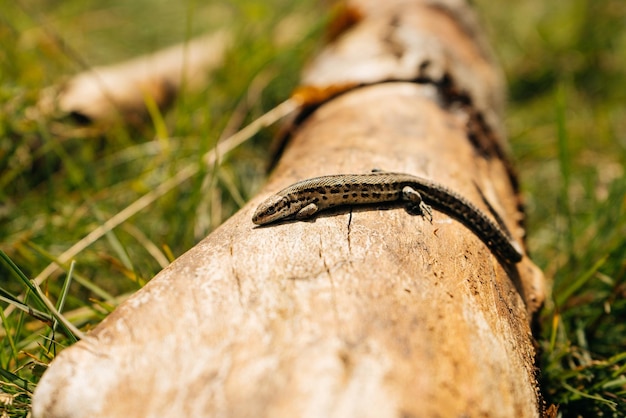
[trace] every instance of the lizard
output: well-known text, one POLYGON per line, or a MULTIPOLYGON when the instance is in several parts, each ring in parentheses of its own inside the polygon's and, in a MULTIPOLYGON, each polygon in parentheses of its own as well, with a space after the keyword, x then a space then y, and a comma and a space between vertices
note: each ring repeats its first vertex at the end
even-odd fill
POLYGON ((458 220, 478 236, 492 252, 507 262, 517 263, 523 258, 523 252, 519 244, 512 238, 508 232, 491 219, 480 209, 460 194, 440 184, 428 179, 409 174, 378 171, 366 174, 340 174, 317 177, 297 182, 273 195, 260 204, 253 215, 252 222, 258 225, 265 225, 281 220, 293 219, 302 220, 310 218, 318 212, 335 207, 343 206, 387 203, 401 200, 409 213, 421 215, 432 223, 432 207, 458 220))

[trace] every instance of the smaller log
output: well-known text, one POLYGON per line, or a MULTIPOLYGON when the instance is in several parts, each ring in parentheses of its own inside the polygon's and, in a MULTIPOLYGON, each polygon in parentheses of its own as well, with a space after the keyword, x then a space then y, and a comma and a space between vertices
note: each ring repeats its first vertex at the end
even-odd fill
POLYGON ((38 106, 46 114, 71 115, 79 121, 86 123, 105 123, 116 118, 131 123, 139 123, 145 120, 147 113, 146 100, 151 100, 161 109, 165 108, 179 93, 182 88, 198 89, 207 84, 212 71, 222 64, 223 57, 232 40, 230 32, 220 31, 184 43, 178 44, 149 55, 144 55, 122 63, 108 66, 95 67, 73 77, 62 85, 49 88, 42 93, 38 106))

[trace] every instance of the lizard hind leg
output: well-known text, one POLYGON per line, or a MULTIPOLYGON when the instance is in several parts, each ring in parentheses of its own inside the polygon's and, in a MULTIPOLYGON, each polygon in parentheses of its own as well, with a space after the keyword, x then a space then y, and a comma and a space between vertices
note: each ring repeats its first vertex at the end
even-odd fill
POLYGON ((409 186, 405 186, 402 190, 402 199, 407 202, 406 207, 407 212, 413 215, 421 215, 427 219, 431 224, 433 219, 432 212, 432 208, 427 204, 423 200, 420 194, 416 190, 409 186))

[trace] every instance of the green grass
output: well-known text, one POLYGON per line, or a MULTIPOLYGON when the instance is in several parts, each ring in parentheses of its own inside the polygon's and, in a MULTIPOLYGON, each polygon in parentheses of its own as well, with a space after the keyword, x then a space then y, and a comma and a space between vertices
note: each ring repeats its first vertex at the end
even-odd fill
POLYGON ((489 26, 495 46, 508 78, 510 89, 510 106, 507 123, 513 152, 524 188, 529 218, 529 242, 534 259, 544 271, 552 288, 552 295, 540 317, 541 330, 537 335, 540 351, 539 363, 546 402, 560 405, 559 412, 564 417, 626 417, 626 172, 626 47, 626 3, 619 1, 576 1, 565 2, 520 2, 493 8, 493 3, 481 2, 483 15, 489 26))
MULTIPOLYGON (((75 261, 42 283, 41 291, 28 285, 51 261, 121 210, 190 165, 199 165, 201 156, 212 148, 234 116, 244 125, 285 99, 297 82, 300 69, 315 50, 325 17, 314 1, 290 2, 285 0, 178 3, 158 0, 96 2, 75 0, 58 2, 0 0, 0 251, 0 308, 7 309, 7 300, 23 294, 23 304, 38 311, 39 317, 0 310, 4 333, 0 341, 0 411, 14 417, 27 415, 32 391, 50 359, 74 341, 73 333, 44 302, 44 294, 83 332, 95 326, 128 294, 140 288, 169 261, 186 251, 238 209, 262 184, 273 128, 263 131, 214 166, 202 170, 76 255, 75 261), (168 112, 142 127, 130 128, 119 123, 95 130, 43 117, 32 110, 40 90, 88 66, 114 62, 226 26, 237 35, 236 46, 204 92, 182 96, 168 112), (282 47, 273 42, 277 24, 292 13, 302 19, 303 32, 296 42, 282 47), (267 80, 261 93, 249 98, 252 81, 267 80)), ((546 403, 558 404, 560 417, 626 416, 626 94, 626 4, 619 0, 541 2, 534 0, 495 3, 483 0, 476 2, 508 79, 510 102, 507 119, 512 154, 520 175, 528 211, 528 241, 535 261, 544 271, 554 289, 538 320, 539 364, 546 403)))

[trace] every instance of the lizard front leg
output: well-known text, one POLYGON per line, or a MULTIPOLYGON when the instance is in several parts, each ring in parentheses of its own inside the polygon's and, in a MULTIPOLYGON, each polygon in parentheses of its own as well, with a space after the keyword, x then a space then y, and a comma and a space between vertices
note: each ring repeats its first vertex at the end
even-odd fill
POLYGON ((299 220, 307 219, 313 216, 318 210, 318 206, 314 203, 310 203, 298 211, 295 216, 296 219, 299 220))

